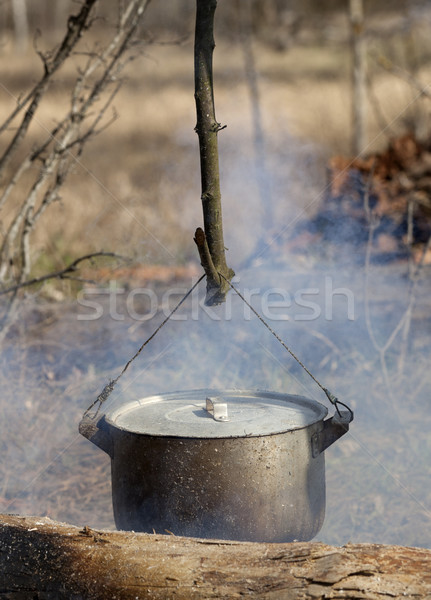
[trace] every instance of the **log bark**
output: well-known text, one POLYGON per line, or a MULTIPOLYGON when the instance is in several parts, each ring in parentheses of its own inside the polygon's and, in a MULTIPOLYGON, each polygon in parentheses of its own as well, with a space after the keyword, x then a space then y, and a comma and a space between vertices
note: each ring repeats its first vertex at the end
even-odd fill
POLYGON ((385 598, 431 598, 431 550, 373 544, 349 544, 343 547, 334 547, 319 543, 265 544, 196 539, 128 532, 95 531, 87 527, 81 528, 53 521, 47 518, 4 515, 0 517, 0 598, 105 599, 109 598, 196 599, 251 597, 271 600, 286 600, 339 598, 381 600, 385 598))
POLYGON ((218 131, 223 127, 216 121, 214 100, 212 58, 215 45, 213 32, 214 26, 214 16, 217 4, 217 0, 197 0, 194 55, 195 65, 195 96, 197 119, 196 130, 199 140, 201 180, 201 198, 203 210, 204 226, 204 232, 200 227, 196 231, 195 238, 201 261, 207 277, 207 290, 206 305, 222 304, 229 289, 229 284, 217 274, 222 273, 224 277, 230 281, 234 275, 233 270, 227 267, 223 234, 218 147, 218 131))

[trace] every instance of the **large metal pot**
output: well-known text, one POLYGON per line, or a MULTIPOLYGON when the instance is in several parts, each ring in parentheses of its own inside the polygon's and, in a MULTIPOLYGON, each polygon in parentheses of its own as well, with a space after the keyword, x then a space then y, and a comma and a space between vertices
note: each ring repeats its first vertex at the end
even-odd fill
POLYGON ((343 412, 326 420, 327 408, 315 401, 299 396, 259 391, 193 390, 154 396, 112 407, 103 415, 85 415, 80 424, 80 432, 111 456, 113 506, 116 525, 120 529, 200 537, 268 542, 284 542, 312 539, 323 525, 325 509, 325 465, 323 451, 347 431, 353 416, 351 412, 343 412))

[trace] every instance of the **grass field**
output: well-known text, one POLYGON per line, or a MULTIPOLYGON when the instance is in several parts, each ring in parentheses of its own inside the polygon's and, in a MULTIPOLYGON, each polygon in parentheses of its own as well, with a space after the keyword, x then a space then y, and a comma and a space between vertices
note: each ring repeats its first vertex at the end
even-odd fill
MULTIPOLYGON (((193 45, 191 39, 179 45, 151 45, 144 48, 143 54, 128 66, 123 87, 113 103, 118 117, 110 127, 88 143, 62 191, 62 201, 49 208, 35 234, 34 262, 40 269, 62 265, 65 259, 101 249, 112 250, 135 257, 141 262, 173 264, 197 259, 192 237, 196 227, 201 224, 199 163, 193 92, 193 45)), ((313 210, 325 184, 325 166, 327 158, 335 153, 349 154, 351 143, 350 113, 351 109, 349 54, 345 46, 337 44, 293 46, 282 52, 258 43, 254 46, 260 110, 265 146, 265 164, 256 164, 252 107, 241 42, 222 39, 215 50, 215 91, 217 119, 228 127, 219 136, 226 243, 238 264, 245 257, 259 232, 264 205, 270 203, 275 223, 285 225, 303 210, 313 210), (259 197, 258 178, 266 180, 272 193, 270 199, 259 197), (253 218, 249 221, 244 206, 251 207, 253 218)), ((369 151, 384 147, 388 134, 395 135, 405 129, 408 119, 423 112, 422 100, 406 108, 415 93, 408 84, 378 69, 370 58, 374 94, 390 128, 383 133, 370 106, 368 131, 369 151)), ((15 56, 5 48, 1 62, 0 77, 2 83, 0 121, 13 108, 16 98, 27 91, 42 71, 41 61, 31 49, 26 56, 15 56)), ((41 105, 27 145, 39 138, 69 107, 70 85, 76 75, 76 61, 71 61, 60 74, 41 105)), ((417 76, 425 82, 430 68, 422 38, 426 34, 419 28, 417 44, 425 58, 417 76)), ((375 52, 383 47, 393 58, 396 35, 390 42, 373 41, 370 47, 375 52)), ((410 39, 403 38, 398 40, 399 56, 410 39)))

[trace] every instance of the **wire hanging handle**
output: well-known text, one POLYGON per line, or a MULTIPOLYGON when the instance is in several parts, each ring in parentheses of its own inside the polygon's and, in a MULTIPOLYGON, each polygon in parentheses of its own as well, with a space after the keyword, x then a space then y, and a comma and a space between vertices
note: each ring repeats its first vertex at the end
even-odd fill
MULTIPOLYGON (((93 418, 97 416, 103 403, 108 399, 118 381, 141 352, 146 345, 150 342, 169 320, 204 278, 206 274, 203 274, 181 299, 164 320, 157 328, 144 342, 133 356, 125 365, 117 377, 110 381, 105 386, 94 402, 88 407, 84 414, 84 418, 96 404, 98 404, 96 412, 93 418)), ((228 284, 250 309, 262 323, 278 341, 289 353, 315 382, 325 394, 330 403, 333 404, 339 417, 343 419, 339 406, 346 408, 350 415, 348 422, 353 419, 353 412, 348 405, 342 402, 324 386, 320 382, 309 370, 288 346, 238 290, 222 273, 218 272, 219 276, 225 280, 228 284)))
POLYGON ((287 345, 255 309, 245 298, 240 292, 222 273, 218 272, 219 276, 224 279, 255 315, 277 340, 287 351, 314 381, 321 389, 325 394, 330 403, 333 404, 339 417, 342 418, 342 414, 338 406, 342 406, 348 410, 350 414, 349 421, 353 420, 353 412, 349 406, 339 400, 336 396, 320 383, 320 382, 310 371, 287 345))
POLYGON ((96 412, 93 418, 95 418, 99 412, 102 405, 109 397, 118 381, 126 371, 130 365, 137 357, 143 349, 156 335, 170 319, 173 315, 180 307, 204 278, 206 274, 203 274, 181 299, 164 320, 157 328, 144 342, 132 357, 125 365, 117 377, 110 381, 105 386, 94 402, 85 410, 84 418, 97 403, 98 405, 96 412))
POLYGON ((340 411, 338 407, 339 405, 342 406, 348 410, 350 414, 350 421, 353 420, 353 412, 350 407, 346 404, 340 401, 335 395, 330 392, 327 388, 320 386, 324 392, 330 402, 334 405, 338 415, 341 417, 342 416, 340 411))

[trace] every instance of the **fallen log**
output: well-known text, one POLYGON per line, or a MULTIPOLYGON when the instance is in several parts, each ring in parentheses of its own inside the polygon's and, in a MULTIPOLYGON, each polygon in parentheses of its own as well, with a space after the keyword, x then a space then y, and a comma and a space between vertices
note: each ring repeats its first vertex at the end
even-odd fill
POLYGON ((4 515, 0 517, 0 599, 46 598, 125 599, 198 599, 247 597, 290 600, 316 598, 380 599, 385 598, 431 598, 431 550, 415 548, 364 543, 335 547, 316 542, 283 544, 265 544, 183 538, 170 535, 155 535, 131 532, 97 531, 88 527, 80 528, 45 518, 4 515))

